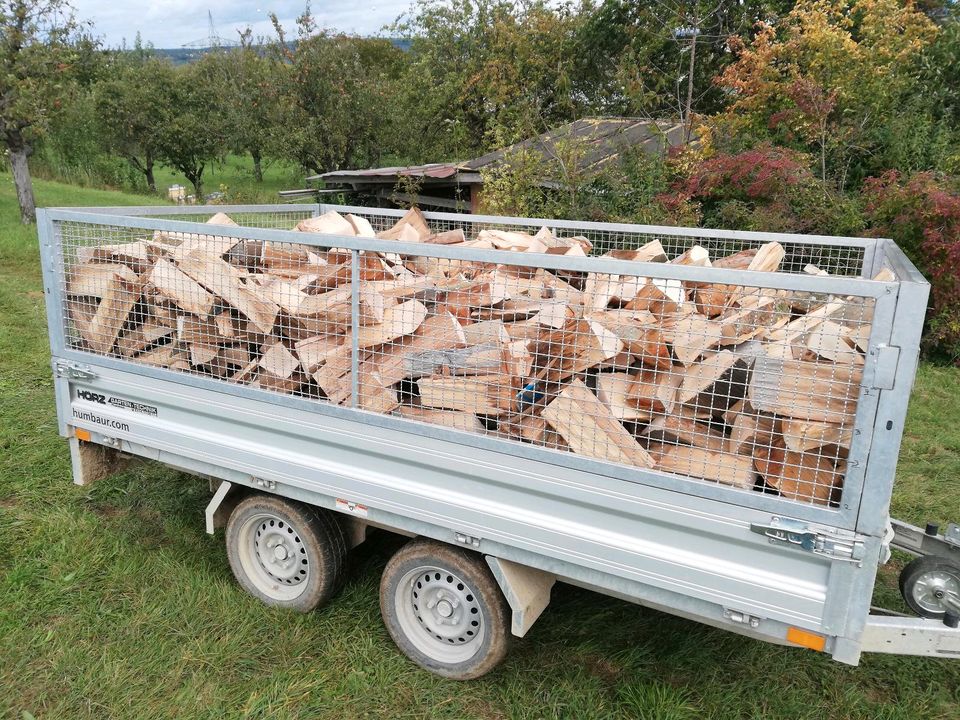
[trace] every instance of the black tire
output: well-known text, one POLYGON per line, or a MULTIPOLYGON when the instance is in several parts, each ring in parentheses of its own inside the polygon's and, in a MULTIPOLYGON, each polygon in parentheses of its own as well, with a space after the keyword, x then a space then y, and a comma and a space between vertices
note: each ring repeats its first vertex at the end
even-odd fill
POLYGON ((913 611, 922 617, 942 619, 946 613, 946 606, 941 603, 940 599, 946 591, 960 594, 960 567, 956 562, 946 558, 931 555, 918 557, 905 566, 899 575, 899 587, 904 600, 913 611))
POLYGON ((481 555, 431 540, 417 539, 404 546, 389 561, 383 572, 380 589, 381 613, 388 632, 400 650, 422 668, 444 677, 459 680, 478 678, 495 668, 505 657, 509 649, 511 614, 501 591, 481 555))
POLYGON ((226 543, 228 559, 233 573, 241 587, 267 605, 307 613, 331 599, 341 587, 347 547, 342 529, 331 512, 269 495, 255 494, 241 500, 230 515, 226 529, 226 543))

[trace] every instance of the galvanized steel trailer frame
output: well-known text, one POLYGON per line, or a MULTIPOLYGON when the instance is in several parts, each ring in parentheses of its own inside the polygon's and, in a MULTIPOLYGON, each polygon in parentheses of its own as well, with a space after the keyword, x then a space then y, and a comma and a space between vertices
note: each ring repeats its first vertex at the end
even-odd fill
MULTIPOLYGON (((708 238, 756 243, 773 241, 862 248, 861 277, 746 272, 660 264, 647 268, 659 278, 716 281, 873 299, 874 314, 841 507, 806 505, 659 472, 631 468, 228 383, 95 354, 70 347, 66 337, 64 257, 59 228, 65 223, 154 231, 210 233, 210 226, 177 218, 221 211, 234 215, 296 212, 312 217, 331 209, 364 214, 371 209, 308 205, 135 207, 40 210, 38 223, 60 435, 70 439, 75 482, 89 480, 104 469, 92 463, 90 450, 142 457, 222 481, 208 509, 208 531, 222 524, 231 488, 250 488, 337 511, 350 519, 358 540, 367 525, 472 548, 485 555, 513 610, 513 634, 524 635, 546 605, 552 583, 559 580, 766 641, 788 644, 798 630, 824 637, 823 649, 838 661, 855 665, 863 651, 949 656, 960 654, 960 632, 935 620, 871 615, 870 604, 876 571, 892 540, 888 512, 929 285, 892 241, 428 213, 427 219, 585 232, 618 232, 693 241, 708 238), (154 416, 85 400, 80 393, 122 398, 157 410, 154 416), (897 275, 893 282, 869 280, 883 266, 897 275), (75 430, 88 431, 91 443, 80 444, 75 430)), ((266 228, 217 226, 218 236, 343 248, 353 254, 354 324, 356 328, 358 255, 364 250, 524 265, 532 260, 498 251, 418 245, 362 238, 304 234, 266 228)), ((540 268, 632 274, 644 271, 643 263, 536 255, 540 268)), ((399 217, 400 211, 376 209, 376 214, 399 217)))

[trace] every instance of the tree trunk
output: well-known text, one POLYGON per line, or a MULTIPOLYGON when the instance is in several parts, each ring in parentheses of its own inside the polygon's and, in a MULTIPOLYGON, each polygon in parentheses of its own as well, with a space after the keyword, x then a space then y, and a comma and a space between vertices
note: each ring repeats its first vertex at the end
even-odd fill
POLYGON ((19 204, 22 224, 29 224, 36 221, 36 206, 28 163, 29 148, 18 131, 8 134, 7 140, 11 169, 19 204))
POLYGON ((203 203, 203 199, 202 176, 203 170, 201 169, 194 172, 184 173, 186 177, 191 183, 193 185, 196 201, 199 205, 203 203))
POLYGON ((263 179, 262 165, 261 163, 262 157, 259 149, 255 147, 251 152, 254 168, 255 181, 258 183, 262 183, 263 179))
POLYGON ((152 155, 148 152, 145 157, 144 172, 149 190, 155 193, 157 189, 154 174, 154 160, 152 155))

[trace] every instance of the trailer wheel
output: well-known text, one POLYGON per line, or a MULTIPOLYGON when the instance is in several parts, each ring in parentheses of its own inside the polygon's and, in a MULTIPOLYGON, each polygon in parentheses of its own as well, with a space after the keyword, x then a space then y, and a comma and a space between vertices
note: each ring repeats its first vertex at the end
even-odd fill
POLYGON ((415 540, 402 547, 389 561, 382 575, 380 594, 381 613, 388 632, 401 651, 421 667, 444 677, 460 680, 477 678, 493 669, 506 656, 510 637, 510 614, 505 600, 489 569, 480 555, 434 541, 415 540))
POLYGON ((347 549, 343 532, 333 515, 326 511, 267 495, 252 495, 241 501, 230 515, 226 529, 227 554, 232 571, 242 588, 268 605, 307 613, 329 600, 339 588, 347 549))
POLYGON ((932 555, 918 557, 905 566, 899 575, 899 583, 902 596, 909 607, 920 616, 928 618, 943 618, 947 611, 947 607, 943 600, 950 594, 960 599, 960 568, 948 559, 932 555))

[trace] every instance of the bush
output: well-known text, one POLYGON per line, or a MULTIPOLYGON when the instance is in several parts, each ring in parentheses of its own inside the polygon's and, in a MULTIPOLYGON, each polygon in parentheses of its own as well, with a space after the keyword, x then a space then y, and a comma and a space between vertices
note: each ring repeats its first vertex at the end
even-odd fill
POLYGON ((960 364, 960 179, 931 172, 919 172, 905 178, 894 170, 879 177, 866 180, 864 185, 865 213, 871 223, 871 234, 893 238, 931 281, 931 311, 928 317, 928 332, 924 342, 927 348, 947 355, 952 362, 960 364))
POLYGON ((671 192, 660 196, 661 202, 671 211, 689 215, 691 205, 696 208, 704 226, 743 230, 853 235, 862 229, 862 220, 856 203, 835 192, 811 172, 809 155, 788 149, 765 144, 741 152, 716 154, 692 165, 684 178, 674 183, 671 192))

